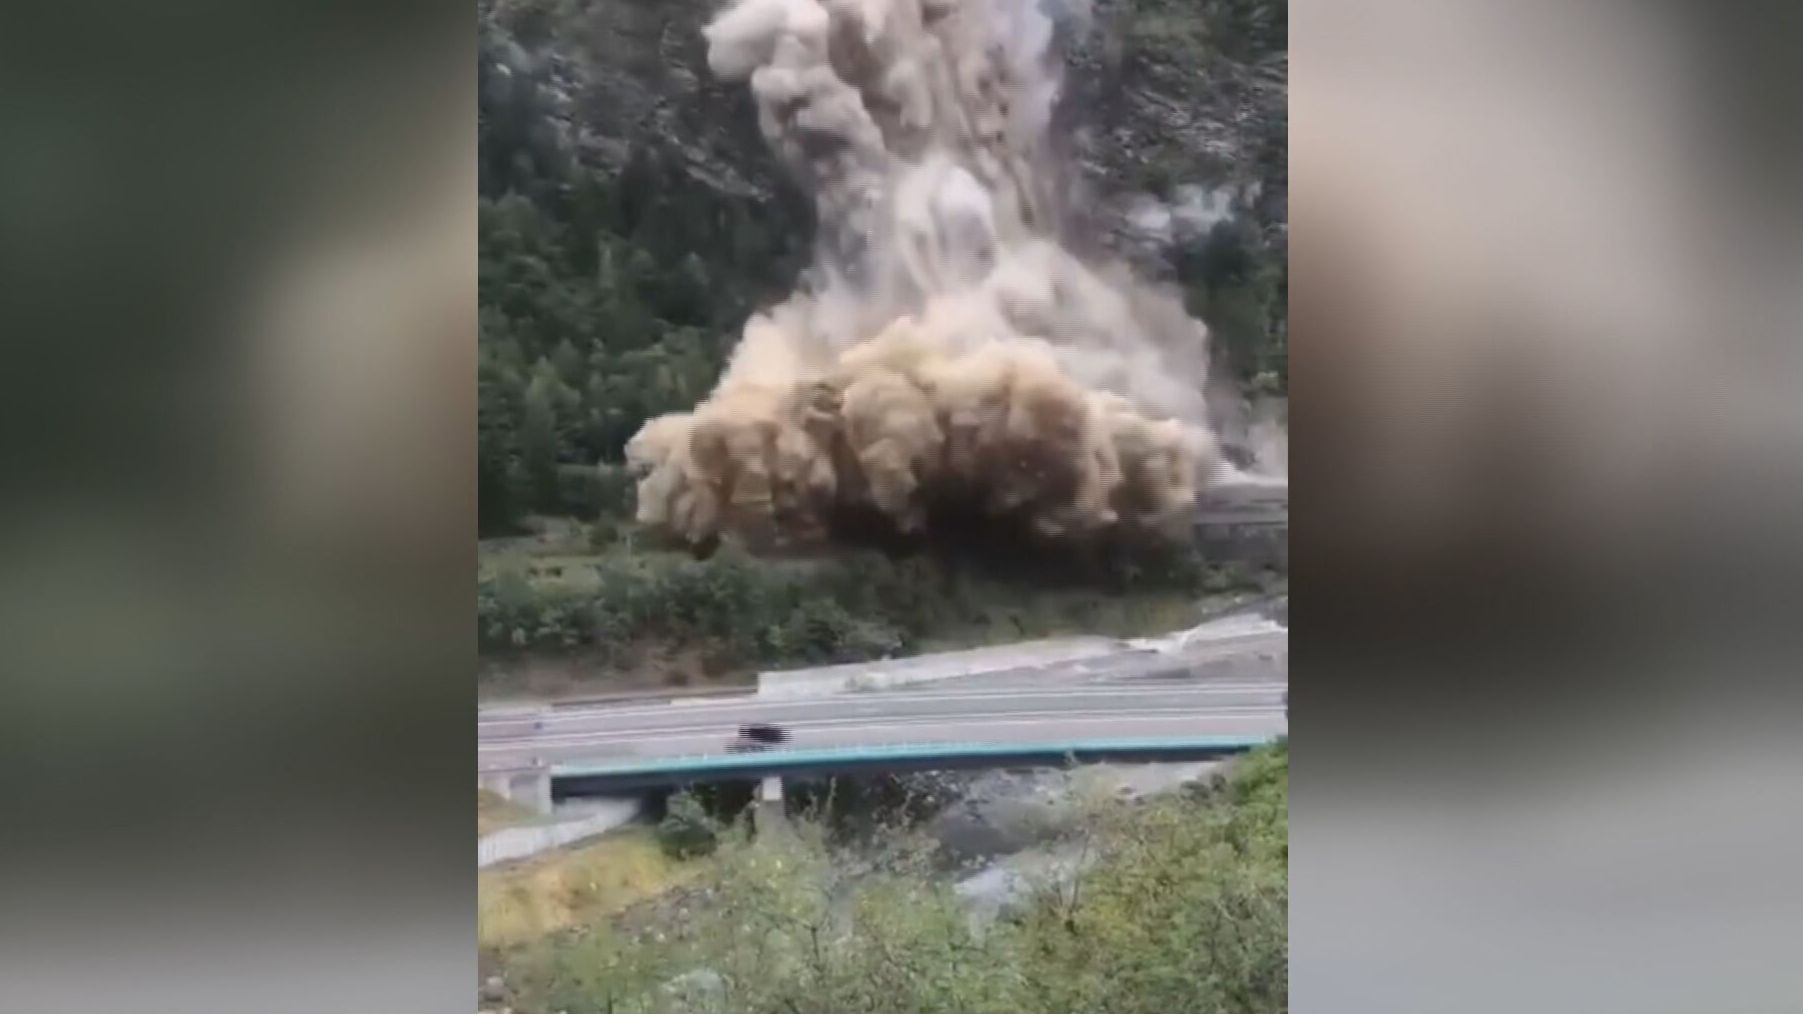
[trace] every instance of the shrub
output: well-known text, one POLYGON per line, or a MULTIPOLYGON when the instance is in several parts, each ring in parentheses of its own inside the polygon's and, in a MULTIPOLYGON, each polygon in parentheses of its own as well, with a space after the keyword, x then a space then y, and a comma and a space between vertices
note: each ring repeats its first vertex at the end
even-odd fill
POLYGON ((672 795, 669 799, 665 816, 657 827, 657 840, 664 853, 679 860, 710 854, 719 846, 720 828, 717 822, 707 814, 699 801, 686 791, 672 795))
POLYGON ((632 517, 636 509, 636 486, 630 474, 623 467, 612 465, 580 465, 567 464, 556 467, 556 502, 543 506, 552 512, 588 521, 600 519, 622 520, 632 517))
POLYGON ((997 617, 1016 616, 1015 637, 1051 636, 1094 618, 1096 606, 1110 596, 1128 594, 1183 595, 1248 586, 1253 574, 1206 565, 1189 549, 1117 547, 1082 567, 999 578, 925 557, 893 560, 879 553, 851 553, 824 561, 756 561, 729 544, 708 560, 694 560, 668 553, 614 554, 594 565, 595 582, 532 582, 522 570, 508 570, 480 581, 477 591, 479 642, 484 651, 593 649, 609 662, 628 659, 642 649, 674 644, 701 649, 711 661, 725 668, 755 665, 853 662, 911 653, 926 638, 995 627, 997 617), (1034 609, 1035 594, 1064 589, 1062 609, 1034 609))

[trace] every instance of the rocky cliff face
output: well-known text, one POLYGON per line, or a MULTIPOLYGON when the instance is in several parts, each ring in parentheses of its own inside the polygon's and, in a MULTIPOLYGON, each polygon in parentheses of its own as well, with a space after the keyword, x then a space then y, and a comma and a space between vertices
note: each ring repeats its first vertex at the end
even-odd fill
MULTIPOLYGON (((1281 267, 1285 243, 1287 182, 1285 13, 1281 0, 1044 0, 1058 18, 1067 71, 1058 120, 1087 197, 1075 230, 1130 259, 1141 272, 1200 291, 1191 308, 1208 318, 1231 312, 1208 302, 1211 291, 1281 267)), ((484 190, 498 195, 525 174, 543 176, 587 169, 620 176, 642 159, 660 167, 659 185, 703 191, 709 198, 781 206, 794 228, 805 228, 809 204, 782 174, 759 136, 748 89, 711 78, 701 30, 721 6, 718 0, 480 0, 480 86, 485 123, 484 190)), ((1268 334, 1228 339, 1246 350, 1278 337, 1268 334)), ((1281 311, 1267 305, 1262 331, 1282 327, 1281 311)), ((1263 364, 1243 361, 1239 372, 1249 375, 1263 364)), ((1217 331, 1245 324, 1210 320, 1217 331)))
POLYGON ((778 171, 757 133, 754 109, 743 87, 715 82, 709 75, 701 30, 719 5, 711 0, 501 0, 479 4, 481 81, 484 97, 539 121, 541 135, 534 139, 535 149, 581 166, 621 173, 639 150, 652 149, 675 160, 683 175, 698 186, 745 198, 770 200, 779 185, 778 171))
MULTIPOLYGON (((1274 245, 1283 244, 1287 193, 1287 65, 1282 4, 1214 4, 1191 0, 1098 0, 1086 26, 1073 28, 1066 47, 1069 70, 1062 109, 1085 180, 1103 198, 1099 226, 1126 252, 1162 253, 1172 273, 1179 250, 1200 240, 1215 223, 1234 217, 1250 224, 1274 245)), ((1138 256, 1140 266, 1158 270, 1157 260, 1138 256)))

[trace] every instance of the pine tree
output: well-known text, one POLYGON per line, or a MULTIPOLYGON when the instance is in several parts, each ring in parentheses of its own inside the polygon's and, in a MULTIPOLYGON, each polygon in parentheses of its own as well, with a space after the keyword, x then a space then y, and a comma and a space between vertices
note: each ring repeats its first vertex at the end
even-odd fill
POLYGON ((520 452, 529 488, 531 505, 539 511, 556 510, 558 497, 557 466, 559 456, 554 381, 541 373, 533 378, 526 391, 519 434, 520 452))

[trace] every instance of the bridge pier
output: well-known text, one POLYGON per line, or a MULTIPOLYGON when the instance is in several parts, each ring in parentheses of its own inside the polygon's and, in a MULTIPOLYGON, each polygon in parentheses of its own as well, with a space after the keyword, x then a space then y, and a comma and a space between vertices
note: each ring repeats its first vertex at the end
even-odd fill
POLYGON ((755 800, 754 819, 754 826, 760 834, 774 832, 786 825, 783 783, 780 775, 768 775, 761 779, 755 800))

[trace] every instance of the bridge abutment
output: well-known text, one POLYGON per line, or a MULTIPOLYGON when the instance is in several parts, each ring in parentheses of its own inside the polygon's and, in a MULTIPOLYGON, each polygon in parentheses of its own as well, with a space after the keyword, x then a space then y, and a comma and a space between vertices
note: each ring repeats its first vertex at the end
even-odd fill
POLYGON ((498 769, 483 772, 479 777, 479 786, 538 814, 549 814, 552 809, 551 779, 549 769, 542 766, 535 765, 527 767, 498 769))

